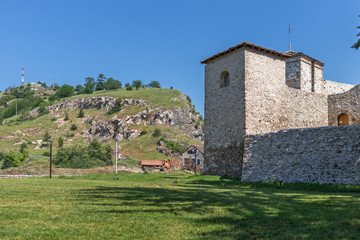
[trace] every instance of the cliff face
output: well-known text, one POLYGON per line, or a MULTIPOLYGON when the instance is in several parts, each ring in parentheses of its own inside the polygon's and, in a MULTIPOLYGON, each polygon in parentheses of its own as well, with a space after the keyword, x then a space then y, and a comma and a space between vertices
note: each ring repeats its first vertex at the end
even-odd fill
MULTIPOLYGON (((83 120, 90 125, 89 129, 83 133, 83 137, 90 141, 94 138, 98 138, 100 141, 105 142, 114 141, 116 138, 120 141, 125 139, 129 140, 135 138, 140 135, 140 131, 131 127, 134 125, 162 125, 171 126, 175 128, 183 130, 187 135, 200 141, 203 141, 203 132, 202 125, 197 123, 199 121, 200 115, 192 113, 195 112, 188 106, 182 108, 178 107, 173 109, 166 109, 162 107, 149 107, 145 100, 139 99, 131 99, 122 99, 122 108, 120 113, 124 111, 127 106, 146 107, 146 109, 137 113, 123 117, 117 115, 116 113, 111 119, 101 118, 87 117, 83 120)), ((102 97, 96 97, 77 99, 73 99, 57 103, 47 107, 48 112, 53 113, 59 110, 71 110, 79 108, 86 109, 103 109, 107 112, 114 106, 116 99, 112 97, 100 96, 102 97)))

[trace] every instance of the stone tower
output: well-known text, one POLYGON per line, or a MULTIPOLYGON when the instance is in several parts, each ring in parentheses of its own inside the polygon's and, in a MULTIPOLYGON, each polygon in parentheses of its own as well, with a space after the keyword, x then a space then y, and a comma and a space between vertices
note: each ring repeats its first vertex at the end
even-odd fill
POLYGON ((235 46, 202 61, 205 65, 205 127, 204 131, 205 163, 204 170, 206 174, 228 175, 234 177, 241 177, 246 137, 255 134, 262 134, 287 129, 329 126, 328 95, 350 89, 352 85, 323 80, 323 63, 300 52, 288 52, 282 53, 245 42, 235 46))

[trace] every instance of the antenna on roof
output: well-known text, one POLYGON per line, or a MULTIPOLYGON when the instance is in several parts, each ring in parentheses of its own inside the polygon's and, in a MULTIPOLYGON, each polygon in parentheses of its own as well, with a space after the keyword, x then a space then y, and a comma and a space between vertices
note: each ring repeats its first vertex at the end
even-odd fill
POLYGON ((291 50, 291 37, 290 39, 291 33, 291 27, 289 23, 289 53, 291 50))

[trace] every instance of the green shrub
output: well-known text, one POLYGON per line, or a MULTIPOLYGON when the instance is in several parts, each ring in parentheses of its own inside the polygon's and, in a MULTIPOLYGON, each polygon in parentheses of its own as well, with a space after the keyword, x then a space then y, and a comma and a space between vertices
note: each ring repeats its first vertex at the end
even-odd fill
POLYGON ((50 119, 52 120, 50 121, 56 121, 58 119, 54 117, 50 119))
POLYGON ((63 147, 64 141, 62 137, 59 137, 58 140, 58 147, 63 147))
POLYGON ((69 138, 70 138, 74 137, 74 133, 67 133, 65 136, 69 138))
POLYGON ((59 167, 74 168, 90 168, 100 166, 105 166, 112 165, 112 148, 108 145, 103 145, 95 139, 87 146, 74 146, 62 148, 59 149, 53 162, 59 167))
POLYGON ((161 130, 157 128, 153 131, 155 132, 151 135, 154 137, 158 137, 161 136, 161 130))
POLYGON ((137 91, 142 85, 143 85, 141 80, 134 80, 132 84, 132 87, 135 87, 137 91))
POLYGON ((23 142, 20 146, 20 153, 25 154, 23 155, 28 156, 28 152, 26 151, 27 147, 27 143, 25 142, 23 142))
POLYGON ((50 157, 50 152, 45 152, 44 151, 43 156, 50 157))
POLYGON ((160 145, 161 140, 164 143, 165 147, 174 152, 182 154, 185 150, 186 150, 187 146, 185 146, 176 142, 166 140, 164 137, 161 137, 159 141, 158 140, 158 145, 160 145))
POLYGON ((116 99, 116 101, 114 105, 107 113, 107 115, 111 115, 112 114, 120 111, 123 105, 122 104, 122 100, 120 99, 116 99))
POLYGON ((160 83, 157 81, 151 81, 147 86, 147 87, 152 88, 161 88, 160 83))
POLYGON ((81 107, 77 116, 79 118, 83 118, 84 116, 84 111, 81 107))
POLYGON ((76 124, 72 124, 70 128, 71 131, 73 131, 77 130, 77 125, 76 124))
POLYGON ((1 161, 5 158, 5 154, 2 152, 0 152, 0 161, 1 161))
POLYGON ((143 130, 140 134, 140 136, 147 134, 147 131, 143 130))
POLYGON ((69 120, 69 116, 67 111, 65 114, 64 121, 68 121, 69 120))
POLYGON ((188 96, 186 96, 187 101, 190 103, 191 103, 191 98, 188 96))
POLYGON ((4 160, 1 168, 4 169, 12 167, 16 167, 20 166, 21 162, 23 162, 26 158, 26 156, 25 155, 20 153, 16 153, 12 151, 8 151, 10 152, 5 153, 4 160))
POLYGON ((70 97, 70 96, 74 95, 74 87, 66 84, 62 85, 56 92, 56 96, 58 96, 60 98, 70 97))
POLYGON ((43 140, 42 138, 43 142, 47 142, 46 143, 50 140, 48 139, 51 139, 51 136, 47 130, 43 136, 43 140))
POLYGON ((174 152, 181 154, 185 151, 187 147, 182 145, 177 142, 174 142, 166 140, 163 142, 165 143, 165 147, 169 149, 174 152))

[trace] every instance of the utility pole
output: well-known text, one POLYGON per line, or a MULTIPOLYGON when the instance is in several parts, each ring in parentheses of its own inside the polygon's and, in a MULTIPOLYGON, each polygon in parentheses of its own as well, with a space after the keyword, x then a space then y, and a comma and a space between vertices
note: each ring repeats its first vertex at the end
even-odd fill
POLYGON ((52 177, 52 145, 53 139, 49 139, 50 145, 50 167, 49 176, 51 180, 52 177))
POLYGON ((119 172, 118 171, 118 136, 116 136, 116 162, 115 173, 119 172))
POLYGON ((195 149, 195 162, 194 166, 195 166, 194 172, 196 175, 197 162, 197 158, 196 160, 197 154, 197 149, 195 149))

